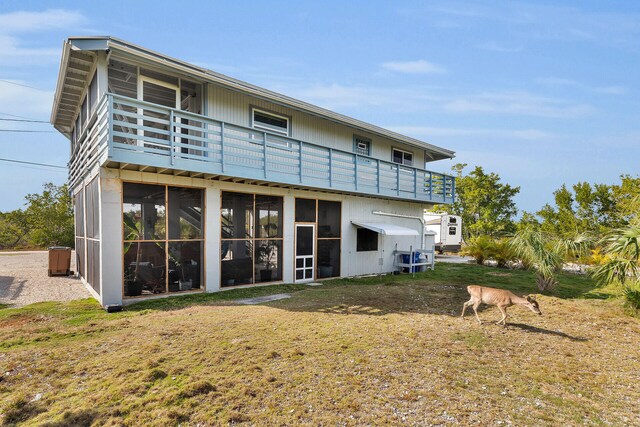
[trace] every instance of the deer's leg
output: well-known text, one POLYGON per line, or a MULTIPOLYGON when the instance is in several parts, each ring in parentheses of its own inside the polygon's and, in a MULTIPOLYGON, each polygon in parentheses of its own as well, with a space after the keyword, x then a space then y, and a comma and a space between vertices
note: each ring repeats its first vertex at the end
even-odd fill
POLYGON ((468 307, 473 304, 473 301, 471 299, 463 304, 463 308, 461 316, 461 318, 464 318, 465 312, 468 307))
POLYGON ((480 325, 482 322, 479 317, 478 314, 477 309, 479 306, 481 302, 482 301, 478 301, 474 303, 472 307, 474 311, 476 317, 480 325))
POLYGON ((501 306, 498 306, 498 307, 502 314, 502 318, 497 322, 497 324, 501 324, 506 326, 506 321, 507 315, 506 308, 501 306))

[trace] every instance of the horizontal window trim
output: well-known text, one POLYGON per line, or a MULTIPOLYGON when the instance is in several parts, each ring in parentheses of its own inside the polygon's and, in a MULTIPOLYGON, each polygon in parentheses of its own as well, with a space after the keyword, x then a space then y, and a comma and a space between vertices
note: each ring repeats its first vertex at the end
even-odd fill
POLYGON ((269 131, 287 136, 289 136, 291 132, 291 117, 263 109, 257 107, 251 106, 251 127, 269 131), (287 124, 287 130, 279 129, 276 127, 272 127, 267 125, 263 125, 255 121, 255 113, 257 112, 268 116, 272 116, 276 118, 285 120, 287 124))
POLYGON ((203 238, 193 239, 169 239, 147 240, 122 240, 126 243, 145 243, 166 242, 194 242, 203 241, 205 240, 204 236, 203 238))
POLYGON ((246 238, 221 238, 221 240, 228 241, 239 241, 258 240, 284 240, 284 238, 282 237, 258 237, 256 238, 248 237, 246 238))

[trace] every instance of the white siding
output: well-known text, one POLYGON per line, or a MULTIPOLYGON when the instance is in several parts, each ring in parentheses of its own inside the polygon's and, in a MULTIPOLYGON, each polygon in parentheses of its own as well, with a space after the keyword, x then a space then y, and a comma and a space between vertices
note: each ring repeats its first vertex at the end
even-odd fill
POLYGON ((304 113, 227 89, 210 83, 207 87, 208 105, 206 110, 211 118, 247 127, 251 127, 251 106, 291 117, 291 131, 290 136, 295 139, 332 148, 353 152, 353 135, 355 134, 372 139, 371 156, 386 161, 391 161, 391 148, 396 147, 414 153, 414 167, 424 168, 425 151, 417 148, 405 145, 318 117, 304 113))

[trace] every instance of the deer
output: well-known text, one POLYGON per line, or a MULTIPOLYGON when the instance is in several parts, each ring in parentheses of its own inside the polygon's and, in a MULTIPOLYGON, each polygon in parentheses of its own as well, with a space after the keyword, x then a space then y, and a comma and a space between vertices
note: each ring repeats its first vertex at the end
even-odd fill
POLYGON ((469 285, 467 290, 471 297, 470 300, 464 303, 461 317, 463 320, 467 307, 472 306, 474 312, 479 324, 483 324, 478 315, 477 309, 481 303, 488 305, 494 305, 498 307, 502 314, 502 318, 496 323, 506 326, 507 313, 506 308, 515 305, 520 305, 529 309, 538 315, 542 315, 537 301, 530 296, 520 297, 509 291, 500 289, 475 285, 469 285))

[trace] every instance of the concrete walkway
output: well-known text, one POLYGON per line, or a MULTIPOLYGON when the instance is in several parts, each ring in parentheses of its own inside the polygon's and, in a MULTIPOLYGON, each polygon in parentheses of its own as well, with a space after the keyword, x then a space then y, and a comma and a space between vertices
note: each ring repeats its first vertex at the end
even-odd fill
MULTIPOLYGON (((48 301, 66 301, 91 297, 89 293, 79 279, 74 277, 48 277, 47 273, 48 265, 48 251, 26 251, 24 252, 0 252, 0 304, 9 305, 13 307, 18 307, 37 302, 48 301)), ((75 270, 75 253, 72 252, 71 270, 75 270)))

